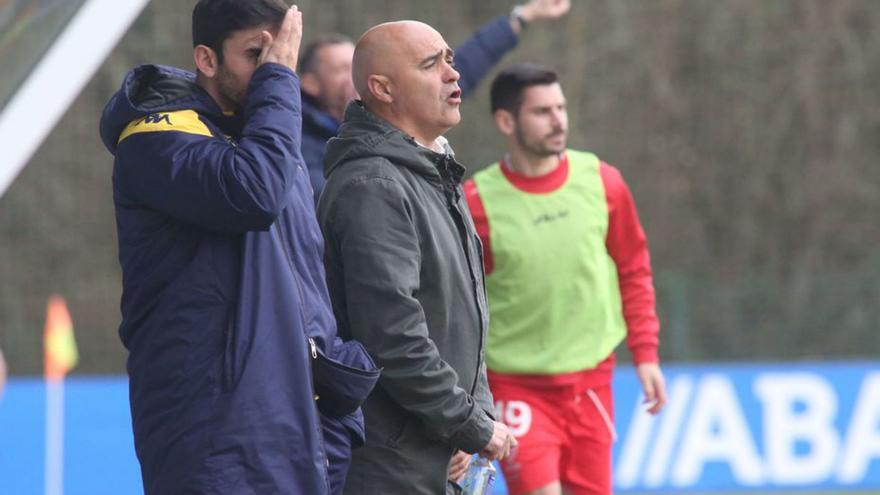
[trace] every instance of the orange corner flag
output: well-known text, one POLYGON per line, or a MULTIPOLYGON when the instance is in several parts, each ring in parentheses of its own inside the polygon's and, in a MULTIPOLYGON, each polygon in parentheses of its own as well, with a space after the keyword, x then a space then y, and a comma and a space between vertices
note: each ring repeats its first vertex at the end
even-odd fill
POLYGON ((51 296, 48 303, 46 322, 44 333, 44 366, 46 379, 52 381, 61 381, 64 377, 76 364, 78 360, 78 353, 74 337, 72 322, 64 299, 59 296, 51 296))

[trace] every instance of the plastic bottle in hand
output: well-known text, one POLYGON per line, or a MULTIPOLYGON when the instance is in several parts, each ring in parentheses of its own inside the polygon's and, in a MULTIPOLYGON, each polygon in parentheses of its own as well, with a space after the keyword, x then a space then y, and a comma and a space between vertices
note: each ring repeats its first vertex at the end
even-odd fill
POLYGON ((491 461, 478 455, 471 463, 465 476, 461 484, 463 495, 489 495, 496 475, 496 470, 491 461))

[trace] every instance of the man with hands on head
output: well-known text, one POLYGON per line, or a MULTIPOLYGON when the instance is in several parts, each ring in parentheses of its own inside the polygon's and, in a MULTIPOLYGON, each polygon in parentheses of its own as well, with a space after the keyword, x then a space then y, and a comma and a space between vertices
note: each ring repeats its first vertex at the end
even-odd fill
MULTIPOLYGON (((338 34, 328 33, 319 36, 304 47, 300 60, 299 73, 302 80, 303 106, 303 156, 308 166, 316 201, 319 197, 325 183, 323 161, 327 141, 336 135, 343 118, 345 109, 349 102, 357 97, 351 77, 351 69, 354 44, 348 37, 338 34)), ((530 0, 513 8, 509 15, 497 17, 484 25, 456 48, 456 69, 460 75, 459 85, 463 97, 470 95, 478 84, 499 60, 517 45, 526 26, 538 21, 558 19, 568 13, 571 6, 570 0, 530 0)))
POLYGON ((299 80, 294 72, 302 33, 302 14, 280 0, 201 0, 192 11, 195 72, 150 64, 134 68, 105 108, 101 124, 101 138, 114 157, 113 187, 123 281, 121 339, 128 351, 131 412, 135 444, 146 494, 212 493, 317 495, 330 493, 331 484, 341 485, 341 479, 328 479, 328 457, 335 463, 339 454, 323 437, 311 382, 309 336, 324 351, 336 337, 323 268, 323 245, 300 148, 299 80))
POLYGON ((448 464, 454 452, 480 453, 491 459, 503 459, 517 443, 505 425, 492 419, 492 400, 487 386, 483 353, 488 319, 479 242, 459 185, 464 171, 442 135, 460 121, 461 92, 451 50, 437 30, 416 21, 384 23, 367 31, 358 42, 353 57, 353 80, 361 99, 349 104, 338 136, 329 141, 325 160, 327 183, 318 205, 318 216, 326 241, 325 262, 330 293, 341 336, 360 340, 383 370, 379 383, 364 405, 367 433, 366 447, 355 451, 345 488, 345 494, 382 494, 435 495, 446 490, 448 464))

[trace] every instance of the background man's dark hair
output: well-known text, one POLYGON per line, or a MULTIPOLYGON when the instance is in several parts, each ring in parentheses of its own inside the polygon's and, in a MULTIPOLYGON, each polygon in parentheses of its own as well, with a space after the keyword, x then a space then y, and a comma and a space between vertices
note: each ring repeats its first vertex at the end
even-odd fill
POLYGON ((491 85, 490 98, 491 112, 495 113, 499 109, 507 110, 516 116, 522 103, 522 95, 525 90, 532 86, 552 84, 558 82, 558 76, 555 71, 534 63, 519 63, 503 70, 496 76, 491 85))
POLYGON ((297 71, 299 74, 310 73, 314 73, 317 69, 319 60, 317 54, 321 48, 332 45, 353 43, 352 39, 344 35, 336 33, 326 33, 319 36, 304 47, 299 59, 299 66, 297 71))
POLYGON ((284 0, 200 0, 194 8, 192 15, 192 32, 193 46, 204 45, 215 51, 219 62, 223 63, 223 43, 234 31, 268 25, 276 27, 280 25, 288 9, 287 5, 284 0))

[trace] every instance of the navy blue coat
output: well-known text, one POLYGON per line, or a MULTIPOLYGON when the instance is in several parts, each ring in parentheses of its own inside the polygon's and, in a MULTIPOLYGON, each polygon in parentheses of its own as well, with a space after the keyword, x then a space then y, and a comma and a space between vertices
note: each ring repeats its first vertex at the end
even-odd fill
POLYGON ((318 108, 316 101, 304 92, 302 98, 303 121, 302 140, 302 153, 308 169, 316 205, 325 183, 323 162, 326 144, 329 139, 336 136, 340 123, 334 117, 318 108))
MULTIPOLYGON (((459 85, 465 97, 470 95, 480 81, 505 54, 516 46, 518 39, 512 29, 507 16, 500 16, 487 23, 457 48, 455 54, 455 66, 460 75, 459 85)), ((312 99, 303 95, 303 132, 302 153, 308 168, 316 204, 325 184, 324 165, 325 147, 329 139, 336 136, 340 123, 332 116, 320 110, 312 99)))
POLYGON ((130 400, 136 452, 141 465, 146 494, 288 494, 317 495, 329 493, 324 436, 313 396, 307 335, 324 348, 337 337, 322 265, 323 241, 315 217, 311 188, 300 151, 300 103, 298 78, 281 65, 267 64, 257 69, 249 86, 246 106, 241 117, 224 115, 207 93, 195 84, 193 74, 164 66, 141 66, 130 72, 103 112, 100 137, 115 156, 113 187, 123 281, 121 338, 129 353, 130 400))

